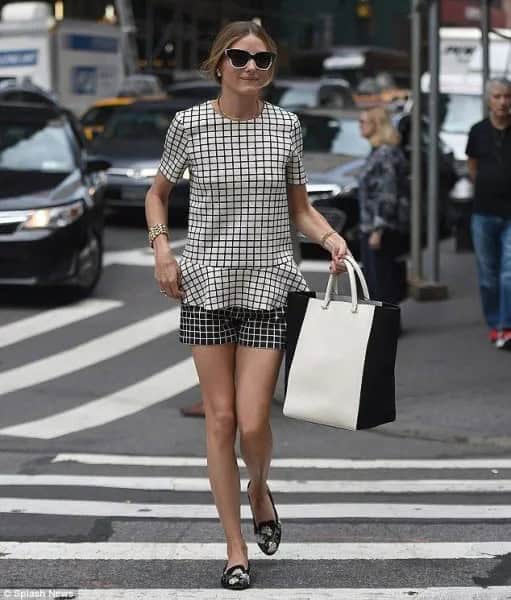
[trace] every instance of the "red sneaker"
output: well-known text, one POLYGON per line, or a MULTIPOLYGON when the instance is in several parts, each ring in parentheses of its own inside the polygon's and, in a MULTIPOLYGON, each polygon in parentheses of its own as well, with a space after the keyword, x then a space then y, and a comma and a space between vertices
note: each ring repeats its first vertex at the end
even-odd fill
POLYGON ((500 331, 497 331, 499 330, 493 328, 489 331, 488 336, 489 340, 492 344, 496 344, 498 341, 500 337, 500 331))
POLYGON ((499 337, 496 343, 497 348, 502 349, 511 349, 511 329, 506 329, 501 332, 499 337))

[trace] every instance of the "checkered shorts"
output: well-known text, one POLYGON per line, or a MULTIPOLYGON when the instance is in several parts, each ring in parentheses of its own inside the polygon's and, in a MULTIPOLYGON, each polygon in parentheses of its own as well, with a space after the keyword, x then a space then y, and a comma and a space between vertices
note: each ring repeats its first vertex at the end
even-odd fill
POLYGON ((195 345, 208 345, 228 343, 232 343, 259 348, 278 349, 286 349, 286 307, 283 306, 268 310, 260 309, 256 310, 235 306, 212 310, 206 309, 200 306, 181 303, 179 338, 180 343, 195 345))

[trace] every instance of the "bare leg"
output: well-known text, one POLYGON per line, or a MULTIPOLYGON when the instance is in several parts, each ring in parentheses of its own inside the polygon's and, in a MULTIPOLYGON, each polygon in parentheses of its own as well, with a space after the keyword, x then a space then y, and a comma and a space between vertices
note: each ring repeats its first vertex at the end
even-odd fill
POLYGON ((240 507, 240 489, 239 472, 234 449, 236 437, 236 415, 234 377, 235 361, 235 344, 221 344, 217 345, 192 346, 192 353, 199 377, 202 398, 205 406, 208 474, 214 499, 225 534, 227 544, 228 566, 239 564, 247 565, 247 548, 241 530, 240 507))
POLYGON ((273 447, 273 440, 270 422, 271 404, 284 351, 280 350, 255 348, 239 345, 236 351, 236 405, 238 424, 240 435, 240 447, 250 478, 250 496, 256 522, 275 519, 275 515, 266 488, 273 447))

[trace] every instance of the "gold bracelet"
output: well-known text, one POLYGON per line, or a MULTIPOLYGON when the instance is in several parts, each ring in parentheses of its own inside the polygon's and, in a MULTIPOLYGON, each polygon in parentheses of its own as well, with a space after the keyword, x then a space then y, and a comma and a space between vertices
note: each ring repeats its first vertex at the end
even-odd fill
POLYGON ((331 230, 323 235, 320 241, 320 245, 323 246, 327 238, 331 235, 338 232, 334 231, 336 230, 331 230))
POLYGON ((148 232, 149 244, 152 249, 153 247, 153 243, 155 238, 161 234, 165 234, 168 239, 168 229, 167 225, 163 224, 156 224, 149 227, 148 232))

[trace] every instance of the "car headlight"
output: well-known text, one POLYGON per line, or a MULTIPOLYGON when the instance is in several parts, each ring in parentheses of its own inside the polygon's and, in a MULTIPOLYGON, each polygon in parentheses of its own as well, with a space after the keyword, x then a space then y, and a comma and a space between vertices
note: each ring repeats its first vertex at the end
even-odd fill
POLYGON ((49 208, 37 209, 33 211, 23 225, 21 229, 54 229, 67 226, 79 218, 84 212, 84 203, 80 200, 68 204, 49 208))

